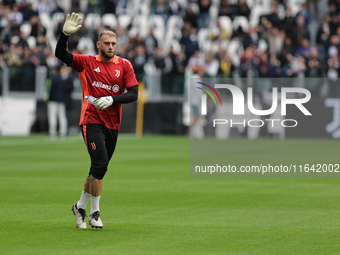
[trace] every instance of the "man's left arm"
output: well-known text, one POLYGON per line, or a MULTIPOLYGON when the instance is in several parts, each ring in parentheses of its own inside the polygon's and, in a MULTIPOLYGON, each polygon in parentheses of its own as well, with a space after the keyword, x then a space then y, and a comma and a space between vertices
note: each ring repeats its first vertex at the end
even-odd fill
POLYGON ((123 103, 121 104, 130 103, 138 100, 138 85, 137 85, 126 88, 127 92, 121 95, 116 95, 104 97, 101 97, 94 101, 94 106, 100 110, 102 110, 107 108, 110 106, 115 103, 123 103))

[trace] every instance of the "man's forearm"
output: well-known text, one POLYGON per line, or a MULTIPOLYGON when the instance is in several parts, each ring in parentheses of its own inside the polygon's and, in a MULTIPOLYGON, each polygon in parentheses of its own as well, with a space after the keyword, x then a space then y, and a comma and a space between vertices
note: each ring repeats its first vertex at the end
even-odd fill
POLYGON ((68 66, 72 63, 73 59, 73 55, 69 52, 66 50, 67 46, 67 44, 68 36, 67 36, 63 33, 61 33, 61 35, 58 41, 55 52, 55 56, 63 62, 68 66))
POLYGON ((137 101, 138 97, 138 85, 134 86, 133 86, 127 89, 127 92, 121 95, 116 95, 112 96, 114 103, 130 103, 136 101, 137 101))

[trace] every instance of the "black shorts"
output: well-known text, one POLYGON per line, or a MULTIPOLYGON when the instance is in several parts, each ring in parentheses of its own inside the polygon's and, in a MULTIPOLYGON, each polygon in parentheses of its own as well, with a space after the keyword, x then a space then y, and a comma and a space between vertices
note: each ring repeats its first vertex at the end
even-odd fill
POLYGON ((107 170, 108 164, 115 150, 118 135, 118 131, 109 129, 103 125, 97 124, 87 124, 81 126, 82 132, 83 137, 87 147, 87 149, 91 159, 91 166, 89 174, 98 179, 103 179, 104 176, 107 170))

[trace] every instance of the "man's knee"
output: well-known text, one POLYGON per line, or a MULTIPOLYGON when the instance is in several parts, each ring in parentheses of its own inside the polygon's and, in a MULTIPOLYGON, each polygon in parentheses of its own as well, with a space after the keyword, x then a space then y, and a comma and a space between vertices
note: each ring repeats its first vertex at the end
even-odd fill
POLYGON ((91 166, 91 167, 89 175, 92 175, 94 178, 102 180, 105 175, 107 171, 107 164, 103 164, 99 165, 91 166))

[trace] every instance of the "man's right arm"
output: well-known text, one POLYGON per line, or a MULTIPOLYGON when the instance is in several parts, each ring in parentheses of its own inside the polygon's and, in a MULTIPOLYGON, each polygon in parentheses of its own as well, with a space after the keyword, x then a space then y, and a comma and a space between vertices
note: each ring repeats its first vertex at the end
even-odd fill
POLYGON ((73 60, 73 55, 69 52, 66 50, 66 46, 68 38, 71 34, 77 32, 81 27, 82 26, 77 24, 81 21, 81 19, 78 14, 73 13, 70 15, 69 13, 66 17, 65 24, 64 22, 63 30, 57 44, 55 52, 56 57, 58 58, 66 64, 67 64, 67 66, 71 65, 71 64, 73 60))
POLYGON ((73 60, 73 56, 72 53, 71 53, 66 50, 67 46, 67 41, 69 37, 70 36, 67 36, 63 33, 61 33, 61 35, 58 41, 55 52, 55 56, 63 62, 68 66, 70 66, 73 60))

